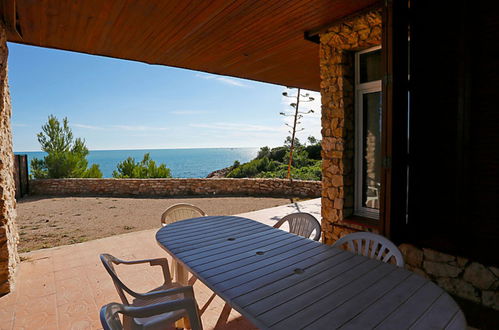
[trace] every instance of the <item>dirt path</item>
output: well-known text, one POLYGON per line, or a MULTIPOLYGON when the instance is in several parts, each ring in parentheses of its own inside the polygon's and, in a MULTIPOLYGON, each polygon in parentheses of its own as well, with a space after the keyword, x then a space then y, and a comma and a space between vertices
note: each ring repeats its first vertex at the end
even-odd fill
POLYGON ((168 206, 178 203, 191 203, 201 208, 209 215, 229 215, 243 213, 290 203, 291 199, 281 198, 227 197, 207 198, 117 198, 91 197, 39 198, 27 197, 18 202, 17 221, 20 237, 19 251, 21 252, 81 242, 128 232, 154 228, 159 228, 161 215, 168 206))

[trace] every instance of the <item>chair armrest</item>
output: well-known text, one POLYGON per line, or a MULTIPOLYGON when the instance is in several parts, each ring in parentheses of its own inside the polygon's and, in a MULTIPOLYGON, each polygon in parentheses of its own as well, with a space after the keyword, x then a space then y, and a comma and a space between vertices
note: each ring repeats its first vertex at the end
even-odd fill
POLYGON ((127 261, 116 258, 115 259, 115 263, 120 264, 130 265, 135 264, 150 263, 151 265, 156 264, 165 263, 167 264, 168 263, 166 258, 145 259, 139 260, 127 261))
POLYGON ((144 259, 142 260, 126 261, 115 258, 115 262, 118 264, 131 265, 139 264, 148 263, 152 266, 161 266, 164 278, 164 284, 168 284, 171 283, 171 274, 170 274, 168 261, 166 258, 144 259))
POLYGON ((173 300, 145 306, 138 307, 128 306, 125 307, 125 311, 127 315, 132 317, 139 318, 144 318, 149 317, 171 311, 174 311, 186 308, 188 305, 192 305, 196 302, 192 298, 183 299, 173 300))
POLYGON ((155 299, 159 297, 174 295, 182 293, 187 298, 194 298, 194 294, 192 286, 186 286, 182 287, 174 288, 166 290, 156 291, 155 291, 147 293, 138 294, 138 296, 142 299, 155 299))
POLYGON ((202 330, 202 326, 197 305, 194 298, 184 298, 186 299, 181 299, 164 302, 150 305, 142 307, 138 307, 124 306, 124 312, 129 316, 136 318, 144 318, 149 317, 167 312, 173 311, 180 310, 184 309, 187 313, 191 324, 191 329, 196 330, 202 330))
POLYGON ((275 228, 280 228, 283 224, 283 223, 287 221, 285 218, 283 218, 281 219, 271 227, 275 228))

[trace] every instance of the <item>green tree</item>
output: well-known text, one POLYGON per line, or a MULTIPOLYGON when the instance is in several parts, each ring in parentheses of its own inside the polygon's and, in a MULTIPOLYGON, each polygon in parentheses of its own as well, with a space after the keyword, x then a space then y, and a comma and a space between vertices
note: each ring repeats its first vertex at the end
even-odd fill
POLYGON ((129 157, 125 160, 117 164, 117 170, 114 170, 112 174, 114 178, 170 178, 171 174, 170 170, 163 162, 157 167, 155 161, 150 158, 150 153, 145 153, 143 159, 139 162, 135 162, 135 158, 129 157))
POLYGON ((38 133, 37 137, 42 150, 48 154, 42 159, 33 158, 31 162, 31 175, 35 178, 72 178, 93 177, 101 178, 102 174, 98 165, 94 164, 88 169, 88 162, 86 158, 89 152, 85 145, 85 141, 80 138, 74 139, 73 135, 68 123, 68 119, 64 118, 61 124, 55 116, 50 115, 46 124, 42 125, 42 132, 38 133))
POLYGON ((83 176, 85 178, 102 178, 102 173, 100 170, 99 165, 95 164, 92 164, 90 168, 88 168, 87 172, 86 170, 83 176))
POLYGON ((258 153, 256 158, 260 159, 261 158, 265 157, 269 157, 270 155, 271 150, 270 149, 268 146, 264 146, 266 147, 261 147, 258 153))
POLYGON ((285 146, 280 146, 282 147, 276 147, 271 149, 270 154, 270 159, 273 160, 280 162, 284 162, 284 158, 289 149, 289 148, 285 146))
MULTIPOLYGON (((295 151, 291 164, 294 167, 300 168, 301 167, 308 166, 311 162, 307 151, 301 148, 297 149, 295 149, 295 151)), ((290 153, 288 152, 284 158, 285 162, 289 164, 290 160, 290 153)))
POLYGON ((288 151, 291 147, 292 144, 294 148, 301 148, 302 146, 302 144, 299 139, 295 137, 293 143, 292 142, 291 136, 287 136, 284 142, 284 146, 288 148, 288 151))
POLYGON ((319 160, 323 159, 322 158, 321 153, 322 148, 321 144, 321 140, 317 140, 314 136, 309 136, 308 139, 308 143, 305 147, 305 149, 308 153, 310 159, 319 160))
POLYGON ((313 136, 308 136, 307 140, 308 140, 309 145, 314 145, 318 143, 319 141, 313 136))

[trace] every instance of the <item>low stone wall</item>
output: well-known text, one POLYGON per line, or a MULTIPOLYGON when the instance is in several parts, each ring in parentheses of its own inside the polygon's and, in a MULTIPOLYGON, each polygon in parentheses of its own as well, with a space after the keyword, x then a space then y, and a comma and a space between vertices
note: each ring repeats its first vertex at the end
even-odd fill
POLYGON ((30 195, 78 196, 167 196, 212 195, 267 196, 314 197, 321 197, 321 181, 315 181, 272 179, 240 179, 218 178, 173 178, 171 179, 42 179, 30 181, 30 195))
POLYGON ((432 280, 447 291, 458 296, 497 310, 499 310, 499 268, 493 267, 487 267, 479 263, 471 261, 467 258, 459 257, 443 253, 430 249, 421 249, 409 244, 403 244, 399 246, 406 263, 406 268, 414 272, 432 280))

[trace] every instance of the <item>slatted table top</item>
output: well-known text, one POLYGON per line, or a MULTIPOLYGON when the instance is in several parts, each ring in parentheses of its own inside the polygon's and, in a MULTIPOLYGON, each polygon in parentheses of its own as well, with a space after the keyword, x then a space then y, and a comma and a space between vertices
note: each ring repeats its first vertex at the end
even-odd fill
POLYGON ((463 314, 450 296, 432 282, 407 270, 325 245, 263 224, 249 219, 233 216, 211 216, 180 221, 164 227, 157 232, 156 239, 161 246, 200 280, 260 329, 300 329, 304 328, 327 329, 367 329, 371 328, 390 329, 464 329, 466 324, 463 314))

